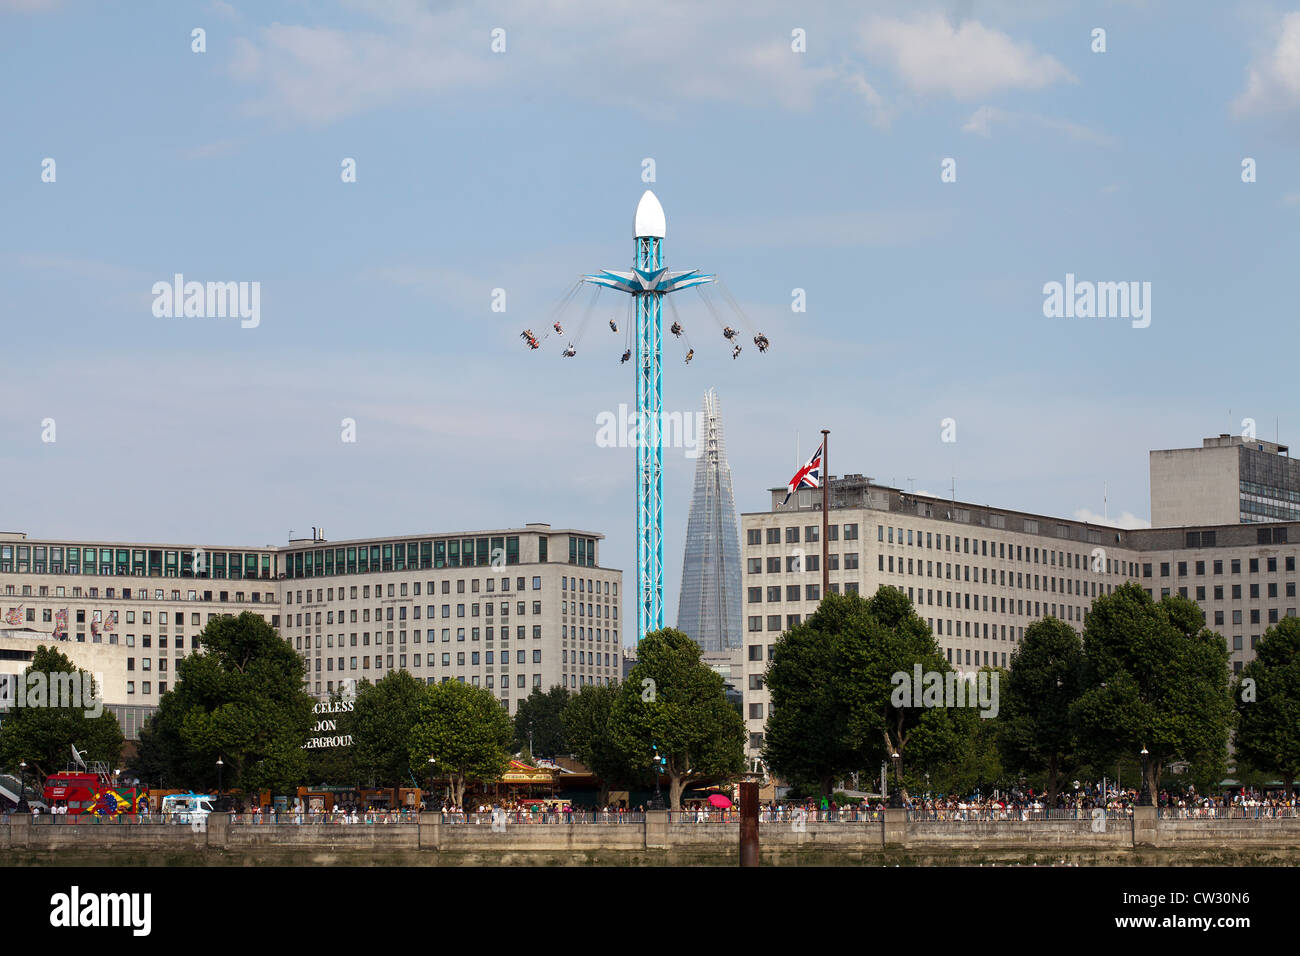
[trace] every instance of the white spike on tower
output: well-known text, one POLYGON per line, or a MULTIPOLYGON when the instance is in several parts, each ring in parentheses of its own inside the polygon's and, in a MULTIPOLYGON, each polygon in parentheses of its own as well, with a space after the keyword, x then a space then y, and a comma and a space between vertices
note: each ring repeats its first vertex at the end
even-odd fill
POLYGON ((666 233, 666 222, 664 210, 654 193, 650 190, 646 190, 640 200, 636 209, 634 227, 634 238, 647 237, 664 238, 666 233))

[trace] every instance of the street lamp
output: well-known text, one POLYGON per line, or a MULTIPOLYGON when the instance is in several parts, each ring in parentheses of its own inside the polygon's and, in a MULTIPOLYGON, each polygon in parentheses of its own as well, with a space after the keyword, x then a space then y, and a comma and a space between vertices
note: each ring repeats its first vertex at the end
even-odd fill
POLYGON ((529 746, 529 756, 535 760, 535 757, 533 741, 533 722, 531 719, 528 724, 529 746))
POLYGON ((1150 789, 1148 779, 1149 753, 1147 749, 1144 745, 1140 753, 1142 760, 1142 786, 1139 797, 1139 805, 1146 806, 1153 805, 1153 795, 1150 789))
POLYGON ((20 786, 18 803, 16 808, 18 812, 29 812, 30 808, 26 800, 25 789, 25 772, 27 765, 25 761, 20 761, 20 786))
POLYGON ((664 808, 664 803, 661 792, 660 785, 660 775, 662 767, 667 761, 659 753, 656 745, 652 744, 653 758, 655 778, 655 795, 651 802, 650 807, 657 810, 664 808))
POLYGON ((218 799, 220 801, 223 794, 223 777, 224 763, 219 754, 216 764, 219 776, 218 799))
POLYGON ((429 770, 429 798, 426 802, 426 810, 432 810, 433 781, 434 779, 434 769, 436 762, 435 758, 431 756, 428 760, 429 770))
POLYGON ((891 760, 893 761, 894 779, 890 792, 888 806, 892 809, 901 809, 903 806, 901 792, 899 788, 899 778, 900 776, 898 768, 900 756, 897 752, 891 752, 891 760))

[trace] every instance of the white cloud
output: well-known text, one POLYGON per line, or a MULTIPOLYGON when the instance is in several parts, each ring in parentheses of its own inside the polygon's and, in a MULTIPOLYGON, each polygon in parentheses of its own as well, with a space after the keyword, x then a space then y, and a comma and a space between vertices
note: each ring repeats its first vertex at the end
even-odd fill
POLYGON ((963 131, 990 138, 994 122, 1012 127, 1033 126, 1078 141, 1088 142, 1098 145, 1109 145, 1113 142, 1110 137, 1081 124, 1049 116, 1026 112, 1013 112, 985 105, 978 108, 962 127, 963 131))
POLYGON ((1282 199, 1282 204, 1290 206, 1300 206, 1300 192, 1291 193, 1285 194, 1282 199))
POLYGON ((646 23, 641 6, 631 0, 614 0, 595 18, 583 5, 543 0, 518 4, 501 13, 462 6, 427 8, 413 3, 381 4, 355 0, 347 5, 375 19, 374 28, 366 30, 275 23, 237 40, 231 75, 256 89, 248 112, 320 124, 417 97, 464 97, 477 91, 517 90, 521 96, 561 95, 660 117, 675 103, 736 103, 755 107, 774 104, 793 111, 810 109, 820 89, 839 85, 865 101, 873 122, 883 122, 887 112, 873 86, 851 65, 830 66, 791 51, 788 26, 735 19, 734 10, 672 3, 657 7, 651 24, 646 23), (504 53, 491 52, 491 30, 498 22, 506 32, 504 53), (646 95, 646 77, 655 77, 656 96, 646 95))
POLYGON ((1077 520, 1095 524, 1129 530, 1151 528, 1150 520, 1140 518, 1127 511, 1114 518, 1108 518, 1098 514, 1087 508, 1080 508, 1073 511, 1073 518, 1077 520))
POLYGON ((210 0, 208 6, 210 10, 228 20, 235 22, 242 20, 242 15, 233 5, 222 0, 210 0))
POLYGON ((149 277, 149 273, 102 260, 34 253, 19 253, 0 257, 0 268, 12 266, 25 273, 32 273, 63 279, 76 279, 94 282, 143 281, 149 277))
POLYGON ((962 131, 972 133, 987 138, 991 138, 991 124, 997 112, 994 108, 987 106, 980 106, 962 127, 962 131))
POLYGON ((1271 51, 1256 58, 1248 67, 1246 89, 1234 100, 1233 109, 1239 115, 1243 115, 1300 108, 1300 11, 1287 14, 1282 20, 1276 44, 1271 51))
POLYGON ((1004 33, 969 19, 955 27, 938 12, 907 21, 875 16, 860 29, 863 50, 889 63, 911 91, 925 95, 947 95, 966 102, 1006 90, 1040 89, 1061 82, 1076 82, 1075 78, 1056 58, 1036 52, 1029 43, 1018 43, 1004 33))

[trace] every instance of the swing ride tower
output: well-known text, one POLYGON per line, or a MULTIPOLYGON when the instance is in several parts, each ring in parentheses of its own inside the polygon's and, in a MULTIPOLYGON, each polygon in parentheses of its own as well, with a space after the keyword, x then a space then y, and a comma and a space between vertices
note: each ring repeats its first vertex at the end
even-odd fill
POLYGON ((636 319, 636 351, 635 356, 637 427, 636 458, 637 517, 637 614, 638 642, 648 632, 663 628, 663 501, 662 472, 663 450, 662 383, 662 298, 670 293, 712 282, 714 277, 695 270, 672 272, 664 268, 662 243, 667 229, 663 208, 652 191, 646 190, 638 203, 634 223, 635 259, 631 272, 603 270, 597 274, 584 276, 584 282, 633 295, 636 319))

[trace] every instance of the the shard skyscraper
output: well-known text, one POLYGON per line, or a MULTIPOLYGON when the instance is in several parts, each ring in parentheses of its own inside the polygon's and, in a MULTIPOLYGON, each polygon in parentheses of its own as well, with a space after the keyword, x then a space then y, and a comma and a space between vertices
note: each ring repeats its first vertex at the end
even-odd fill
POLYGON ((704 652, 719 652, 742 647, 740 544, 731 473, 726 454, 718 399, 715 390, 711 389, 704 395, 703 418, 693 495, 687 523, 677 628, 697 642, 704 652))

